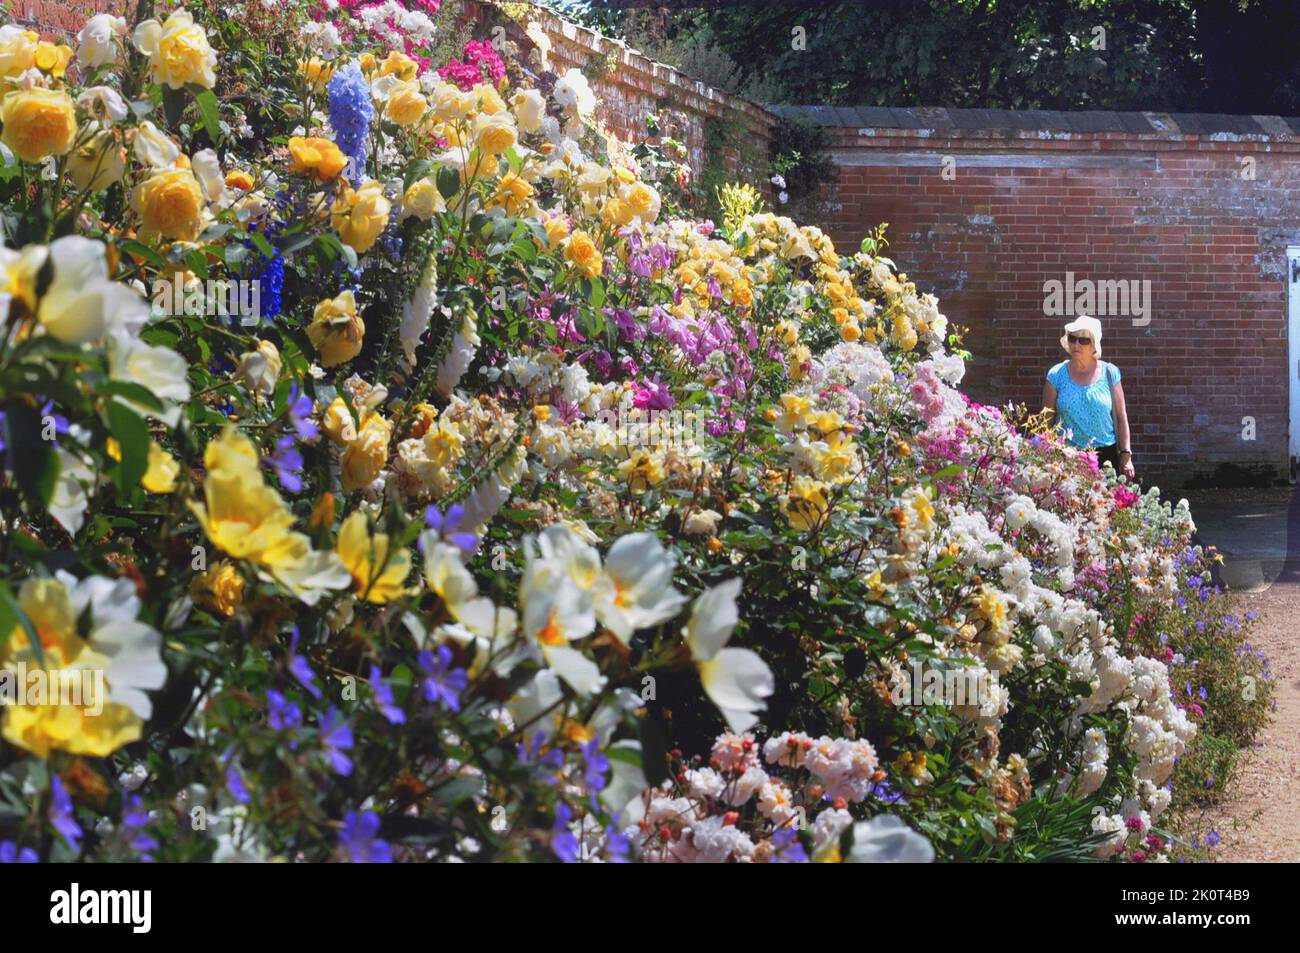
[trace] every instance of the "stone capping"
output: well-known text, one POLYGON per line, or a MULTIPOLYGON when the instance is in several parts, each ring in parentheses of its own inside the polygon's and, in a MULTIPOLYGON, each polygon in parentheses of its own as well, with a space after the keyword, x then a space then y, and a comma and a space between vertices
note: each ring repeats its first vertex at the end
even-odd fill
POLYGON ((920 136, 955 136, 1070 139, 1109 133, 1165 139, 1197 137, 1220 141, 1265 140, 1300 141, 1300 117, 1090 110, 1074 111, 979 109, 931 107, 903 108, 867 107, 832 107, 812 105, 770 105, 765 108, 779 116, 804 118, 821 125, 848 129, 857 127, 859 137, 879 136, 878 130, 890 129, 909 130, 920 136))
MULTIPOLYGON (((771 127, 775 121, 771 113, 765 108, 686 76, 673 67, 653 60, 620 40, 608 38, 593 30, 565 19, 550 9, 533 6, 529 10, 524 21, 535 20, 554 41, 562 38, 587 53, 589 59, 613 53, 620 65, 617 76, 611 78, 620 84, 643 88, 669 99, 668 89, 675 89, 686 95, 670 97, 678 100, 676 104, 706 114, 718 114, 729 111, 744 114, 761 128, 771 127)), ((485 6, 502 7, 498 0, 467 0, 485 6)), ((552 56, 559 53, 563 59, 573 59, 556 43, 552 50, 552 56)))

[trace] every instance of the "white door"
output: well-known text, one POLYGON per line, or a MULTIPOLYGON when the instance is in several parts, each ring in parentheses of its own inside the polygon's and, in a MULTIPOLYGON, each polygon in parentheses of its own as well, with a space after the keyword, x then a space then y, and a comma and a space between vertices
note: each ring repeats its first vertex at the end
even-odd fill
POLYGON ((1300 246, 1287 246, 1288 307, 1288 383, 1289 405, 1289 450, 1291 482, 1296 482, 1297 470, 1300 465, 1300 246))

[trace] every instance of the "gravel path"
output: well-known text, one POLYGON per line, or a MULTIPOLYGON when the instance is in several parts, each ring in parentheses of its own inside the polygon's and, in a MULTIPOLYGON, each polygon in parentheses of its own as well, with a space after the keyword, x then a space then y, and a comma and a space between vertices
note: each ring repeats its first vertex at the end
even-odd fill
MULTIPOLYGON (((1212 853, 1218 862, 1300 862, 1300 640, 1296 640, 1300 621, 1300 554, 1292 553, 1281 576, 1266 589, 1237 595, 1241 615, 1252 608, 1261 615, 1250 641, 1269 656, 1275 684, 1276 711, 1270 725, 1261 732, 1254 751, 1246 753, 1243 767, 1229 797, 1204 813, 1197 826, 1202 834, 1213 829, 1221 838, 1221 845, 1212 853)), ((1300 540, 1293 532, 1291 540, 1300 540)))

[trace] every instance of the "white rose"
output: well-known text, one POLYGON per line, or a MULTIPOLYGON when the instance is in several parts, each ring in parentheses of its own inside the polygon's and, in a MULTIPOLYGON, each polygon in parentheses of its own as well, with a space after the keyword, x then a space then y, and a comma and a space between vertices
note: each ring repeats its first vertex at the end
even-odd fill
POLYGON ((127 27, 125 19, 102 12, 90 18, 77 35, 77 58, 80 65, 85 68, 92 68, 120 62, 118 40, 125 35, 127 27))

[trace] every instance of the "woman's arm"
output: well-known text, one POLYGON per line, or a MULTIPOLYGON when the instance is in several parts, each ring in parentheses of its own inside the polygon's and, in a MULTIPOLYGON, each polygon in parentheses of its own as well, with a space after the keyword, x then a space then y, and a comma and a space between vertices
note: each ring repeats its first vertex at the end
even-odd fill
POLYGON ((1045 382, 1043 394, 1043 410, 1050 410, 1055 413, 1057 395, 1054 386, 1049 382, 1045 382))
POLYGON ((1129 423, 1128 424, 1125 398, 1121 382, 1116 382, 1113 388, 1113 412, 1118 452, 1131 450, 1129 423))

